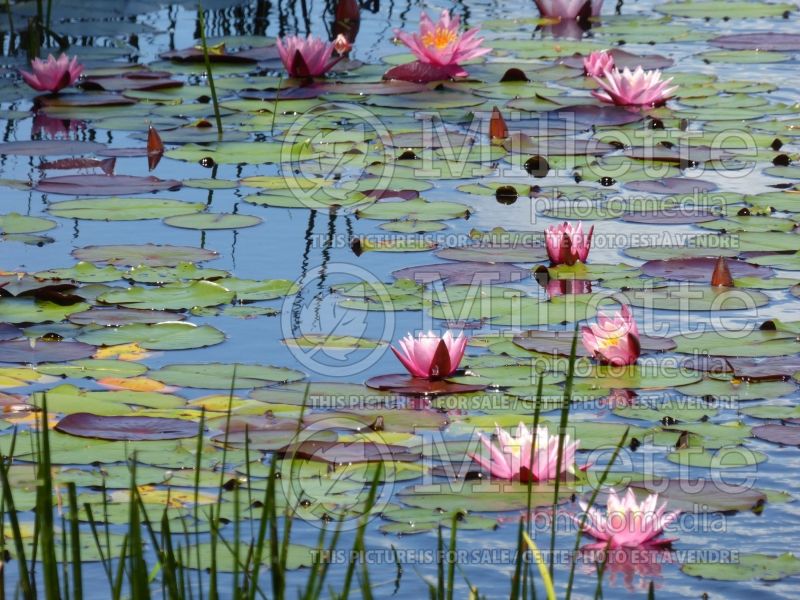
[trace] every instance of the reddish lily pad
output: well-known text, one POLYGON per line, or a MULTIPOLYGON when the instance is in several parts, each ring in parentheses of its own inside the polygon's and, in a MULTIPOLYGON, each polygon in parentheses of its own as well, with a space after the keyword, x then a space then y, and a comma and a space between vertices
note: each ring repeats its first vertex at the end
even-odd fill
POLYGON ((577 105, 560 108, 547 114, 556 115, 563 118, 569 122, 573 119, 576 123, 584 125, 608 126, 623 125, 636 122, 642 120, 642 115, 640 111, 623 107, 611 106, 589 105, 577 105))
POLYGON ((733 370, 734 376, 745 381, 786 380, 796 373, 800 372, 800 356, 776 356, 768 359, 748 358, 728 358, 727 362, 733 370))
POLYGON ((720 216, 711 213, 704 209, 699 207, 682 207, 680 208, 666 208, 658 210, 628 213, 621 216, 622 221, 634 223, 662 225, 691 224, 716 220, 720 216))
POLYGON ((530 270, 518 267, 512 264, 463 261, 456 263, 441 263, 415 266, 402 269, 393 272, 393 276, 397 279, 410 279, 422 283, 430 283, 441 280, 445 285, 474 284, 496 284, 512 282, 518 282, 531 276, 530 270))
POLYGON ((153 417, 131 416, 104 416, 87 413, 74 413, 64 417, 56 424, 55 429, 74 436, 108 440, 127 441, 163 440, 193 437, 198 434, 198 426, 191 420, 153 417))
POLYGON ((47 108, 62 108, 120 106, 126 106, 136 104, 136 101, 114 93, 100 92, 87 92, 85 93, 62 93, 55 95, 46 95, 37 97, 37 102, 44 108, 44 112, 47 113, 47 108))
MULTIPOLYGON (((702 283, 710 283, 718 258, 708 257, 692 257, 690 258, 676 258, 660 260, 650 260, 642 265, 641 269, 644 274, 653 277, 661 277, 674 280, 702 283)), ((748 277, 767 278, 774 275, 773 270, 767 267, 759 266, 742 261, 729 259, 726 264, 734 278, 748 277)))
POLYGON ((26 340, 6 341, 0 342, 0 362, 33 364, 47 362, 64 362, 86 358, 92 355, 96 350, 95 346, 80 342, 54 341, 53 342, 40 340, 35 342, 26 340))
POLYGON ((394 80, 415 83, 427 83, 437 81, 449 80, 455 78, 458 74, 463 72, 463 69, 457 65, 443 66, 436 65, 419 61, 415 61, 410 63, 397 66, 389 69, 382 77, 386 80, 394 80))
MULTIPOLYGON (((208 52, 208 57, 211 63, 238 64, 251 64, 257 62, 256 59, 239 52, 228 52, 223 46, 213 51, 208 52)), ((204 53, 201 47, 191 47, 183 49, 165 52, 160 55, 161 58, 178 62, 201 63, 204 61, 204 53)), ((275 54, 277 55, 277 49, 274 49, 275 54)))
POLYGON ((6 323, 0 323, 0 340, 9 340, 17 338, 22 336, 22 331, 13 325, 6 323))
POLYGON ((752 433, 754 437, 773 443, 789 446, 800 446, 800 427, 793 425, 767 424, 758 426, 752 428, 752 433))
POLYGON ((125 73, 114 76, 88 77, 81 81, 80 87, 85 90, 121 92, 131 90, 159 90, 179 87, 183 86, 183 82, 169 78, 171 74, 167 72, 160 72, 134 71, 129 73, 125 73))
POLYGON ((744 510, 752 510, 760 508, 767 499, 765 494, 747 485, 737 485, 710 479, 661 479, 647 482, 634 482, 630 486, 635 492, 639 492, 643 495, 650 493, 657 493, 662 500, 667 500, 671 510, 681 510, 687 512, 724 512, 744 510))
POLYGON ((183 320, 186 316, 179 313, 166 311, 134 309, 130 308, 114 308, 94 307, 89 310, 71 314, 68 318, 70 322, 81 325, 119 326, 134 323, 157 323, 165 321, 172 321, 183 320))
POLYGON ((455 394, 479 391, 485 389, 486 385, 452 383, 444 380, 430 380, 412 377, 407 374, 390 374, 372 377, 364 383, 369 387, 381 390, 389 390, 396 393, 410 395, 425 395, 436 396, 446 394, 455 394))
POLYGON ((762 33, 734 34, 720 36, 709 41, 710 45, 732 50, 788 51, 800 51, 800 34, 786 33, 779 33, 772 31, 762 33))
POLYGON ((107 175, 70 175, 41 179, 33 189, 41 192, 58 194, 111 196, 154 192, 180 189, 182 182, 175 180, 164 180, 151 176, 107 175))
POLYGON ((716 184, 709 181, 695 179, 675 177, 667 177, 662 179, 642 180, 632 181, 625 183, 625 187, 630 190, 647 193, 664 194, 688 194, 712 191, 717 188, 716 184))
POLYGON ((17 141, 0 144, 0 154, 7 155, 42 156, 75 155, 91 153, 104 149, 106 145, 96 142, 66 140, 60 139, 55 139, 51 140, 39 140, 17 141))

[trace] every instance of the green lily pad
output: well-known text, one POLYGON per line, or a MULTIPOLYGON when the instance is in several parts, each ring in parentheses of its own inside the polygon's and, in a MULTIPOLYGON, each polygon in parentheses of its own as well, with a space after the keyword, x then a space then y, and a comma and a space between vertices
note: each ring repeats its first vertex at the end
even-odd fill
POLYGON ((181 281, 207 279, 216 279, 229 276, 229 272, 219 269, 214 269, 199 267, 192 263, 181 263, 173 267, 155 267, 143 266, 133 267, 124 273, 124 279, 142 283, 158 284, 181 281))
POLYGON ((790 395, 798 389, 796 385, 789 381, 743 382, 736 380, 729 380, 706 379, 698 383, 681 388, 681 393, 693 396, 710 396, 727 405, 732 405, 740 401, 746 401, 775 398, 790 395))
POLYGON ((666 310, 711 311, 740 310, 751 309, 768 304, 769 298, 766 294, 753 290, 723 288, 691 284, 693 285, 666 286, 625 291, 618 294, 631 305, 651 309, 666 310))
POLYGON ((65 279, 88 283, 100 283, 116 281, 122 279, 123 273, 112 266, 98 267, 91 263, 87 262, 79 262, 73 266, 68 268, 52 269, 35 273, 34 276, 43 279, 65 279))
POLYGON ((710 452, 701 448, 688 448, 668 454, 666 458, 671 462, 685 467, 694 467, 716 469, 739 468, 751 467, 767 460, 767 455, 742 446, 719 448, 714 452, 710 452))
POLYGON ((221 285, 235 294, 236 300, 245 302, 250 301, 270 300, 297 293, 300 289, 294 282, 283 279, 265 280, 261 281, 257 280, 250 280, 234 278, 226 278, 216 281, 221 285))
POLYGON ((690 1, 662 3, 655 8, 658 12, 672 16, 698 18, 718 18, 722 19, 741 18, 772 17, 779 16, 797 9, 795 5, 778 3, 729 1, 723 0, 688 0, 690 1))
POLYGON ((200 212, 205 208, 205 204, 201 202, 189 202, 158 197, 140 198, 109 197, 69 200, 52 203, 48 206, 48 212, 56 217, 79 219, 109 221, 132 221, 146 219, 158 219, 175 215, 181 215, 200 212))
POLYGON ((729 563, 698 561, 682 564, 680 570, 689 575, 706 579, 724 581, 749 581, 756 579, 775 581, 800 574, 800 560, 790 553, 786 553, 777 556, 758 553, 743 553, 739 552, 736 556, 736 560, 729 563))
POLYGON ((23 215, 14 212, 0 215, 0 234, 20 234, 37 233, 50 230, 56 227, 56 223, 48 219, 23 215))
POLYGON ((39 407, 43 406, 44 399, 46 396, 48 411, 55 413, 62 413, 67 414, 85 412, 106 416, 130 414, 135 406, 150 408, 168 409, 182 407, 185 403, 184 399, 174 395, 152 392, 124 391, 94 391, 82 389, 69 384, 65 384, 43 392, 37 392, 31 396, 31 403, 39 407))
POLYGON ((65 306, 44 300, 39 300, 29 297, 1 297, 0 302, 0 312, 4 321, 8 323, 31 323, 60 322, 71 314, 89 309, 90 305, 84 302, 80 302, 65 306))
POLYGON ((712 331, 699 334, 692 334, 678 335, 672 339, 676 344, 675 351, 689 354, 734 357, 759 357, 780 356, 800 352, 800 343, 795 335, 786 332, 754 330, 744 335, 738 334, 734 336, 712 331))
POLYGON ((631 406, 614 408, 614 414, 625 418, 652 421, 662 421, 666 419, 683 422, 704 420, 717 414, 717 409, 712 406, 697 404, 690 405, 676 400, 668 400, 653 406, 635 404, 631 406))
POLYGON ((356 214, 360 218, 383 220, 437 221, 468 217, 471 210, 468 206, 457 203, 440 201, 430 202, 421 198, 399 202, 380 202, 366 208, 358 210, 356 214))
POLYGON ((192 143, 186 144, 178 148, 165 152, 165 157, 191 162, 198 162, 209 159, 218 164, 254 164, 277 163, 311 159, 316 155, 308 144, 297 144, 291 145, 278 142, 217 142, 206 145, 192 143))
POLYGON ((134 343, 145 349, 160 350, 169 350, 199 348, 218 344, 224 341, 225 337, 224 333, 209 325, 202 325, 198 326, 188 322, 178 321, 152 324, 130 324, 117 327, 106 327, 87 331, 78 336, 79 341, 99 346, 103 345, 107 346, 134 343))
POLYGON ((576 378, 576 382, 606 389, 622 388, 633 389, 663 389, 688 385, 696 382, 702 379, 702 375, 682 368, 649 362, 642 364, 636 364, 624 367, 618 367, 602 365, 595 365, 588 374, 576 378))
POLYGON ((263 220, 257 216, 240 214, 224 213, 198 213, 196 214, 182 214, 166 218, 162 221, 168 225, 179 228, 205 230, 240 229, 259 225, 263 220))
POLYGON ((234 298, 234 293, 217 283, 202 280, 198 281, 169 283, 157 288, 144 288, 136 287, 118 291, 112 291, 101 295, 98 299, 102 302, 109 304, 118 304, 128 308, 166 310, 174 310, 189 309, 194 307, 213 306, 229 303, 234 298))
MULTIPOLYGON (((470 512, 495 512, 516 511, 524 509, 528 506, 528 485, 515 482, 494 481, 490 482, 470 480, 439 484, 421 484, 405 488, 398 493, 398 497, 405 505, 420 508, 449 511, 470 512)), ((531 506, 549 506, 553 504, 554 492, 552 486, 534 484, 532 488, 531 499, 531 506)), ((566 486, 562 486, 559 492, 559 500, 567 497, 573 492, 566 486)))
POLYGON ((36 366, 37 372, 49 375, 62 376, 72 378, 83 378, 100 379, 108 377, 125 378, 140 376, 147 371, 147 367, 136 362, 108 359, 86 359, 63 363, 41 364, 36 366))
POLYGON ((211 364, 172 364, 150 372, 150 377, 169 385, 176 385, 184 387, 211 389, 236 389, 260 387, 302 380, 306 376, 301 372, 283 367, 279 367, 245 364, 209 363, 211 364), (235 370, 236 381, 233 380, 235 370))

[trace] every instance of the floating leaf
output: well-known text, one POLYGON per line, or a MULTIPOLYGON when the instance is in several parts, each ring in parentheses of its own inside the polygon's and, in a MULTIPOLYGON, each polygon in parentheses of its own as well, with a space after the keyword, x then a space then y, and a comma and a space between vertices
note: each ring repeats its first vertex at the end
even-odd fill
POLYGON ((205 203, 194 203, 157 197, 147 198, 130 198, 111 197, 103 198, 68 200, 50 204, 47 211, 57 217, 81 219, 111 221, 132 221, 144 219, 158 219, 175 215, 182 215, 202 211, 205 207, 205 203))
POLYGON ((211 363, 209 364, 175 364, 165 366, 150 373, 152 378, 167 384, 185 387, 210 389, 251 388, 298 381, 305 377, 303 373, 288 368, 246 364, 233 364, 211 363))
POLYGON ((180 189, 182 182, 175 180, 162 180, 155 177, 144 177, 124 175, 68 175, 42 179, 34 186, 35 190, 46 193, 76 195, 105 196, 109 194, 121 194, 119 195, 146 193, 180 189))
POLYGON ((775 581, 800 574, 800 560, 790 553, 785 553, 779 556, 763 554, 737 552, 735 561, 728 563, 716 561, 710 562, 700 560, 682 564, 680 570, 689 575, 706 579, 725 581, 749 581, 756 579, 775 581))
POLYGON ((74 250, 72 254, 80 260, 95 263, 107 263, 115 265, 137 266, 141 265, 154 266, 175 266, 188 262, 200 262, 219 258, 217 253, 207 249, 183 246, 148 244, 141 245, 123 245, 89 246, 74 250))
POLYGON ((98 439, 135 441, 144 440, 163 440, 196 437, 198 429, 194 423, 181 419, 129 416, 104 416, 81 412, 68 415, 59 421, 55 428, 60 431, 71 435, 98 439))
POLYGON ((32 340, 13 341, 0 341, 0 362, 34 364, 48 362, 66 362, 91 356, 95 350, 94 346, 80 342, 32 340))
POLYGON ((210 230, 237 229, 251 227, 259 224, 263 221, 258 216, 227 213, 198 213, 196 214, 185 214, 169 217, 164 219, 164 223, 171 226, 188 229, 210 230))
POLYGON ((213 306, 230 302, 234 296, 233 292, 214 282, 202 280, 198 281, 169 283, 157 288, 143 288, 137 287, 124 290, 106 292, 97 299, 108 304, 118 304, 128 308, 166 310, 164 309, 178 310, 196 307, 213 306))
POLYGON ((169 350, 199 348, 214 345, 223 342, 226 336, 217 329, 209 325, 198 326, 191 323, 180 322, 164 322, 152 324, 144 324, 136 323, 123 325, 119 327, 106 327, 87 331, 78 336, 77 340, 97 346, 102 345, 107 346, 134 343, 145 349, 158 350, 169 350))

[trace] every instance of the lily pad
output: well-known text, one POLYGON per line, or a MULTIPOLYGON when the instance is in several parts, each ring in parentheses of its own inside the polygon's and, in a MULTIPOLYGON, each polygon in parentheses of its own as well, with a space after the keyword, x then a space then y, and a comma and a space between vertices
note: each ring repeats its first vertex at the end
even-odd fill
POLYGON ((238 229, 259 225, 263 220, 256 216, 250 215, 227 213, 208 213, 184 214, 169 217, 164 219, 165 224, 175 227, 188 229, 209 230, 238 229))
POLYGON ((81 334, 77 339, 88 344, 109 346, 113 345, 135 343, 144 349, 161 350, 169 350, 199 348, 214 345, 224 341, 225 335, 219 330, 209 325, 202 325, 198 326, 191 323, 178 321, 179 322, 164 322, 152 324, 144 324, 136 323, 123 325, 119 327, 107 327, 91 330, 81 334))
POLYGON ((183 315, 165 311, 122 308, 93 307, 89 310, 73 313, 68 316, 70 322, 82 325, 118 326, 134 323, 157 323, 165 321, 172 321, 184 319, 183 315))
POLYGON ((178 190, 182 185, 180 181, 174 180, 164 180, 151 176, 107 175, 69 175, 42 179, 34 186, 35 190, 46 193, 75 195, 106 196, 110 194, 118 194, 123 195, 178 190))
POLYGON ((306 376, 302 373, 288 368, 247 364, 228 364, 220 363, 200 364, 172 364, 150 372, 150 377, 167 384, 185 387, 209 389, 236 389, 262 387, 282 383, 287 383, 301 380, 306 376))
POLYGON ((95 263, 106 263, 114 265, 133 266, 145 265, 150 266, 175 266, 188 262, 200 262, 218 258, 218 253, 202 248, 183 246, 148 244, 140 245, 123 245, 89 246, 72 251, 73 256, 80 260, 95 263))
POLYGON ((130 198, 111 197, 103 198, 68 200, 50 204, 47 211, 58 217, 93 220, 114 221, 131 221, 145 219, 154 219, 202 211, 205 207, 205 203, 194 203, 155 197, 151 198, 130 198))
POLYGON ((86 343, 62 341, 26 340, 0 341, 0 362, 34 364, 48 362, 65 362, 85 358, 91 356, 95 350, 94 346, 86 343))
POLYGON ((800 446, 800 426, 792 425, 767 424, 753 427, 752 432, 754 437, 774 443, 789 446, 800 446))
POLYGON ((790 553, 785 553, 777 556, 764 554, 739 552, 736 556, 736 560, 730 563, 695 561, 681 565, 681 571, 689 575, 706 579, 724 581, 749 581, 756 579, 775 581, 800 574, 800 560, 790 553))
POLYGON ((125 440, 129 441, 152 440, 162 440, 195 437, 198 432, 198 426, 192 422, 182 419, 175 419, 137 416, 104 416, 87 413, 72 413, 59 421, 55 427, 58 431, 76 436, 108 440, 125 440))
POLYGON ((146 288, 136 287, 118 291, 111 291, 101 295, 98 300, 107 304, 118 304, 127 308, 165 310, 177 310, 219 305, 228 303, 233 299, 234 293, 219 284, 201 279, 200 281, 170 283, 160 287, 152 288, 146 288))

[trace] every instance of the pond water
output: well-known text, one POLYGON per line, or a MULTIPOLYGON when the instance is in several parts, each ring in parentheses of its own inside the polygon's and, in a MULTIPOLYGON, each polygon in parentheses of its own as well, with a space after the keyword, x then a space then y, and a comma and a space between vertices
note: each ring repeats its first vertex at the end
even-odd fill
MULTIPOLYGON (((322 3, 205 1, 206 32, 212 60, 226 134, 218 145, 204 65, 162 56, 198 45, 200 26, 194 2, 53 2, 50 29, 66 38, 100 91, 69 89, 56 98, 36 99, 15 74, 26 62, 19 35, 37 3, 12 3, 14 34, 3 14, 0 181, 3 187, 0 322, 0 397, 9 408, 0 450, 9 453, 11 424, 24 431, 36 423, 20 403, 40 404, 46 389, 54 422, 72 413, 171 418, 197 423, 202 405, 210 418, 202 477, 212 495, 221 470, 229 479, 245 473, 242 438, 245 423, 257 432, 251 445, 254 494, 262 494, 272 452, 291 444, 306 384, 311 382, 303 439, 352 445, 344 457, 407 447, 414 460, 389 459, 376 510, 365 531, 375 597, 425 595, 435 576, 436 525, 460 511, 455 597, 468 597, 468 581, 489 598, 509 595, 524 485, 463 491, 475 483, 447 476, 471 464, 464 450, 476 448, 476 432, 533 420, 536 383, 530 361, 548 371, 542 421, 556 428, 568 359, 523 348, 508 336, 532 329, 568 331, 594 318, 601 295, 631 303, 642 334, 681 339, 664 353, 645 349, 638 366, 609 375, 588 358, 579 359, 570 424, 582 444, 576 460, 598 476, 627 425, 640 443, 624 448, 613 472, 654 478, 710 480, 713 487, 689 503, 672 489, 662 496, 686 516, 668 532, 675 553, 607 565, 603 593, 608 598, 645 597, 651 580, 658 598, 797 598, 799 561, 784 557, 783 569, 759 579, 743 568, 716 580, 713 562, 726 552, 775 556, 791 550, 798 517, 797 385, 800 320, 798 146, 796 7, 754 2, 607 2, 598 23, 583 32, 550 29, 531 2, 477 0, 444 5, 374 2, 364 5, 353 51, 324 84, 302 88, 286 77, 273 45, 276 36, 312 33, 328 39, 333 7, 322 3), (467 66, 469 81, 392 88, 380 83, 384 70, 414 58, 393 41, 393 28, 416 31, 421 12, 447 9, 481 31, 493 53, 467 66), (488 386, 481 392, 422 398, 364 387, 369 378, 404 371, 388 347, 409 332, 453 327, 472 337, 457 381, 488 386), (665 107, 604 113, 589 93, 597 85, 561 61, 605 47, 626 51, 620 63, 662 66, 680 88, 665 107), (585 269, 552 268, 549 276, 592 281, 587 293, 550 299, 530 270, 546 263, 540 234, 566 218, 594 228, 594 244, 585 269), (185 320, 205 329, 179 325, 103 327, 102 312, 76 317, 88 305, 171 310, 157 321, 185 320), (236 387, 228 465, 219 468, 231 369, 210 370, 205 364, 271 365, 236 387), (108 178, 94 163, 63 165, 59 159, 116 157, 113 174, 173 181, 172 189, 108 178), (488 143, 491 107, 500 107, 510 131, 529 135, 528 145, 488 143), (150 171, 145 150, 149 122, 159 131, 168 151, 150 171), (737 287, 710 288, 715 259, 727 256, 737 287), (137 63, 170 84, 141 90, 132 74, 137 63), (533 154, 548 159, 551 169, 535 178, 522 167, 533 154), (635 392, 631 405, 609 405, 605 398, 620 388, 635 392), (204 213, 258 217, 239 222, 191 220, 204 213), (632 159, 631 150, 678 155, 681 161, 632 159), (780 444, 754 437, 751 427, 773 424, 780 444), (525 70, 529 83, 497 83, 511 67, 525 70), (439 264, 459 265, 460 281, 441 281, 439 264), (142 250, 144 243, 188 247, 184 262, 167 248, 142 250), (619 142, 587 158, 581 143, 619 142), (83 392, 131 388, 124 399, 83 392), (515 232, 533 233, 535 242, 508 244, 515 232), (498 201, 495 188, 514 186, 513 200, 498 201), (26 354, 14 340, 28 337, 39 353, 26 354), (150 395, 131 387, 130 377, 144 377, 150 395), (256 59, 222 61, 242 48, 256 59), (677 264, 655 261, 683 257, 709 257, 677 264), (187 376, 170 366, 201 364, 187 376), (768 319, 776 322, 776 333, 757 330, 768 319), (92 356, 120 363, 73 363, 92 356), (377 201, 361 192, 393 190, 377 201), (376 348, 355 348, 356 340, 377 341, 376 348), (713 39, 733 35, 731 51, 713 39), (471 283, 478 301, 456 283, 471 283), (705 564, 696 578, 687 566, 705 564), (559 118, 541 115, 565 107, 559 118), (369 432, 377 417, 385 428, 369 432)), ((102 424, 88 438, 54 430, 54 482, 76 481, 81 500, 101 507, 100 471, 113 472, 111 504, 127 508, 122 460, 136 450, 146 482, 145 504, 160 516, 164 496, 192 487, 195 441, 105 441, 102 424), (183 470, 183 483, 161 484, 183 470)), ((293 520, 292 541, 313 546, 327 514, 351 507, 339 548, 352 547, 356 518, 370 486, 363 470, 339 478, 340 487, 322 492, 335 469, 312 459, 295 480, 283 470, 280 491, 291 505, 303 493, 314 500, 293 520)), ((557 511, 555 586, 562 597, 577 529, 570 519, 591 488, 571 488, 557 511)), ((101 563, 85 563, 85 598, 109 598, 101 563)), ((595 598, 596 568, 589 562, 578 564, 573 597, 595 598)), ((30 439, 21 440, 13 480, 30 493, 30 439)), ((540 549, 550 549, 550 505, 535 508, 535 540, 540 549)), ((289 594, 309 576, 303 567, 288 573, 289 594)), ((19 572, 13 559, 4 567, 6 589, 12 589, 19 572)), ((30 494, 17 503, 23 522, 33 522, 30 494)), ((191 497, 175 501, 176 519, 193 512, 191 497)), ((346 569, 335 563, 327 582, 338 590, 346 569)), ((255 535, 258 522, 244 519, 244 537, 255 535)), ((233 515, 234 493, 225 491, 226 517, 233 515)), ((113 533, 124 533, 125 517, 111 519, 113 533)))

